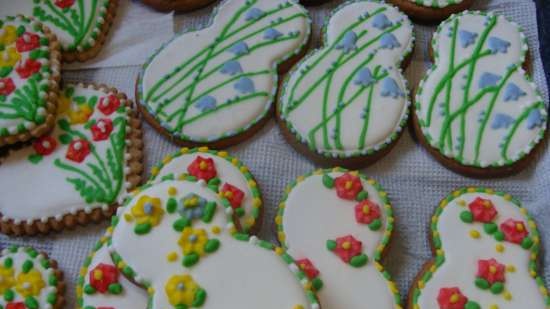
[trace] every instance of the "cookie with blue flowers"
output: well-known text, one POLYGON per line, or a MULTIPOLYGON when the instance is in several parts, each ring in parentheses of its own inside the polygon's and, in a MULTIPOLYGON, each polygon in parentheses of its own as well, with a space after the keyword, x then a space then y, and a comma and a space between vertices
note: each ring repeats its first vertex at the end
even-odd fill
POLYGON ((320 165, 339 166, 357 169, 373 163, 387 153, 400 137, 408 118, 409 97, 407 83, 402 73, 414 44, 413 27, 407 16, 394 7, 379 1, 353 1, 342 5, 333 12, 324 30, 324 42, 323 47, 311 53, 293 69, 286 79, 277 107, 277 118, 284 136, 297 150, 320 165))
POLYGON ((447 18, 451 15, 466 10, 473 4, 474 0, 389 0, 387 1, 397 6, 407 14, 408 16, 416 21, 432 23, 434 22, 438 22, 447 18))
POLYGON ((547 122, 547 110, 545 102, 525 69, 529 65, 527 39, 518 25, 503 16, 482 12, 464 12, 449 19, 440 25, 432 41, 435 64, 420 83, 416 91, 413 122, 419 140, 438 161, 455 172, 474 177, 491 177, 506 176, 521 171, 532 161, 546 134, 547 122))
POLYGON ((309 40, 311 22, 306 10, 294 0, 225 0, 217 8, 209 26, 197 31, 191 31, 177 36, 167 43, 145 63, 137 81, 136 94, 140 109, 149 123, 164 135, 182 146, 207 146, 220 149, 235 144, 249 137, 261 127, 271 114, 278 87, 278 74, 287 70, 304 52, 309 40))

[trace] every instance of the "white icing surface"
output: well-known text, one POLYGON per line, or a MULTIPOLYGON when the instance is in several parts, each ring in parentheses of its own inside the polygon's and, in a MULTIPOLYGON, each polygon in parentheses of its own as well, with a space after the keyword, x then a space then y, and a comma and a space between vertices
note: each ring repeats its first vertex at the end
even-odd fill
POLYGON ((247 219, 252 218, 251 212, 253 208, 253 204, 254 198, 247 180, 244 175, 240 172, 239 168, 232 164, 222 157, 205 152, 194 152, 196 153, 180 154, 162 167, 155 179, 160 180, 166 175, 173 174, 177 177, 179 175, 188 173, 187 168, 198 156, 205 158, 211 158, 214 162, 217 173, 217 177, 221 180, 220 189, 224 183, 228 183, 242 190, 245 194, 244 198, 242 202, 242 206, 246 214, 240 219, 241 225, 249 227, 246 223, 247 219))
POLYGON ((225 0, 218 8, 211 26, 198 31, 185 33, 175 38, 164 46, 144 67, 140 81, 140 101, 151 111, 156 114, 157 121, 167 129, 186 139, 196 141, 209 141, 233 135, 250 126, 265 116, 270 107, 277 84, 276 64, 292 55, 308 40, 310 28, 306 10, 293 1, 279 0, 264 1, 225 0), (211 51, 216 56, 209 58, 206 52, 199 52, 213 43, 213 39, 220 36, 227 25, 241 8, 246 7, 247 2, 252 3, 250 9, 258 9, 264 12, 273 11, 282 5, 290 5, 249 25, 246 19, 249 9, 246 9, 227 30, 226 38, 211 51), (216 107, 225 106, 196 121, 187 123, 181 128, 177 127, 178 119, 183 113, 174 114, 186 105, 190 106, 181 120, 187 121, 204 113, 195 105, 207 94, 216 100, 216 107), (242 94, 234 88, 240 77, 247 77, 254 83, 255 93, 265 92, 267 96, 260 96, 232 105, 224 105, 236 96, 245 97, 251 93, 242 94), (189 66, 183 69, 154 92, 153 86, 169 73, 196 55, 200 55, 192 61, 189 66), (231 75, 220 73, 220 66, 235 58, 240 64, 243 73, 231 75), (270 40, 264 38, 265 30, 274 28, 282 35, 280 39, 287 39, 275 44, 267 44, 270 40), (238 58, 229 48, 240 42, 245 42, 251 51, 247 54, 238 58), (185 95, 178 95, 188 86, 192 85, 192 77, 206 75, 211 72, 210 76, 197 83, 191 99, 187 98, 191 91, 187 91, 185 95), (168 115, 179 115, 172 119, 154 112, 163 101, 176 96, 176 101, 166 107, 163 112, 168 115), (203 60, 210 59, 203 68, 203 73, 197 73, 199 59, 203 60), (247 74, 266 70, 271 73, 258 75, 247 74), (288 35, 299 30, 299 35, 292 38, 288 35), (259 44, 264 47, 253 50, 259 44), (275 23, 290 19, 279 25, 275 23), (176 83, 181 77, 184 81, 176 83), (173 84, 177 86, 170 89, 173 84), (159 95, 166 92, 164 96, 159 95))
MULTIPOLYGON (((32 100, 33 105, 40 106, 37 100, 31 99, 33 98, 27 91, 23 91, 24 87, 29 87, 30 82, 28 78, 22 78, 16 70, 17 67, 24 64, 30 57, 31 51, 17 51, 16 46, 16 42, 4 46, 4 50, 0 51, 0 58, 5 61, 8 56, 10 60, 13 56, 10 52, 16 52, 20 58, 13 66, 13 70, 5 77, 11 79, 15 87, 14 91, 9 94, 5 97, 5 104, 14 105, 13 100, 21 97, 16 95, 17 90, 32 100)), ((6 128, 11 135, 18 133, 17 126, 23 124, 27 130, 33 128, 39 124, 33 119, 24 119, 20 117, 13 119, 7 118, 0 116, 0 129, 6 128)), ((21 26, 25 27, 25 32, 37 35, 41 38, 47 37, 42 32, 33 30, 33 23, 24 22, 17 18, 12 21, 2 20, 4 23, 0 30, 2 34, 0 37, 7 31, 6 29, 11 26, 17 28, 21 26)), ((14 110, 11 108, 0 107, 1 114, 14 114, 14 110)), ((36 60, 41 63, 41 68, 46 66, 49 67, 49 60, 41 58, 36 60)), ((48 79, 44 77, 40 81, 36 83, 37 88, 44 85, 48 85, 48 79)), ((50 47, 40 45, 33 50, 48 52, 50 47)), ((46 93, 41 91, 35 98, 45 98, 46 93)), ((0 19, 4 8, 0 0, 0 7, 3 7, 0 11, 0 19)), ((6 81, 3 81, 4 85, 0 88, 7 87, 6 81)), ((43 111, 45 116, 45 105, 43 111)))
POLYGON ((498 225, 510 218, 523 221, 531 234, 532 229, 527 225, 527 219, 516 205, 500 196, 483 193, 466 193, 449 202, 439 217, 437 225, 445 255, 445 262, 435 273, 422 290, 418 302, 420 309, 438 309, 437 296, 441 287, 459 287, 462 293, 471 300, 477 302, 483 309, 495 304, 501 309, 536 308, 547 308, 535 280, 530 275, 528 264, 530 260, 530 251, 523 249, 519 245, 508 242, 500 242, 506 249, 500 254, 494 248, 499 243, 495 239, 484 232, 482 223, 476 223, 468 224, 461 221, 460 213, 468 208, 458 206, 457 201, 462 200, 466 201, 467 205, 478 197, 491 200, 498 212, 495 222, 498 225), (494 295, 489 291, 484 291, 476 287, 474 283, 477 271, 477 263, 479 259, 495 258, 501 264, 516 266, 515 272, 505 272, 505 289, 512 294, 512 299, 507 301, 500 295, 494 295), (478 239, 474 239, 469 236, 470 229, 477 229, 482 236, 478 239))
MULTIPOLYGON (((145 290, 138 287, 123 276, 120 272, 118 281, 122 287, 122 293, 117 295, 107 293, 103 294, 97 292, 91 296, 83 292, 83 302, 82 309, 87 306, 100 307, 112 307, 116 309, 138 309, 147 307, 147 294, 145 290)), ((92 261, 87 269, 88 271, 85 277, 84 286, 90 283, 90 273, 98 264, 105 264, 114 266, 108 249, 106 245, 103 245, 99 250, 95 252, 92 261)))
MULTIPOLYGON (((53 16, 57 21, 62 20, 64 25, 68 25, 69 16, 63 14, 63 10, 56 5, 54 0, 39 0, 37 5, 34 0, 20 0, 16 1, 10 0, 0 0, 0 7, 3 7, 0 11, 0 17, 9 16, 14 16, 19 14, 29 16, 33 16, 34 8, 38 7, 47 12, 49 16, 53 16), (59 13, 64 15, 63 19, 59 19, 59 13)), ((91 33, 98 32, 97 25, 98 22, 103 23, 103 19, 99 14, 106 11, 105 2, 107 5, 110 0, 84 0, 86 1, 77 1, 69 8, 76 12, 80 12, 79 5, 80 2, 84 5, 83 10, 85 13, 85 22, 90 22, 90 27, 88 32, 84 34, 80 45, 87 43, 94 43, 91 33), (94 11, 93 3, 98 2, 94 11)), ((75 43, 75 38, 64 28, 57 23, 38 19, 42 22, 51 30, 54 32, 64 50, 75 43)), ((78 26, 70 22, 70 27, 78 26)))
MULTIPOLYGON (((56 166, 54 161, 59 160, 64 164, 84 170, 89 174, 93 175, 86 165, 92 163, 98 165, 91 152, 81 164, 66 159, 66 155, 69 145, 60 143, 59 136, 66 133, 57 124, 50 136, 55 137, 57 145, 53 153, 43 156, 39 164, 34 164, 29 161, 29 156, 37 153, 31 144, 19 150, 13 151, 6 157, 0 160, 0 164, 2 171, 0 175, 0 186, 2 190, 0 197, 0 211, 4 219, 13 219, 19 221, 42 219, 64 215, 70 213, 75 213, 79 210, 96 208, 109 205, 87 203, 68 179, 83 178, 76 174, 67 171, 56 166)), ((79 86, 74 86, 75 90, 73 97, 83 96, 87 98, 98 96, 98 102, 89 120, 96 120, 108 118, 114 121, 115 118, 126 117, 115 112, 107 116, 97 109, 99 104, 99 98, 104 97, 109 94, 101 90, 79 86)), ((106 151, 112 147, 109 139, 102 141, 93 141, 91 130, 83 128, 83 124, 73 124, 70 129, 76 130, 85 136, 88 141, 93 144, 98 155, 106 162, 106 151)), ((123 175, 122 184, 113 202, 117 201, 118 197, 126 193, 125 172, 125 162, 122 162, 123 175)), ((113 124, 113 134, 117 132, 120 125, 113 124)), ((121 106, 124 106, 125 101, 121 99, 121 106)), ((115 182, 114 178, 110 175, 110 181, 115 182)), ((66 114, 62 119, 67 119, 66 114)), ((112 173, 110 166, 108 170, 112 173)))
POLYGON ((149 282, 156 292, 152 297, 152 308, 171 308, 165 292, 165 283, 174 274, 189 274, 197 284, 207 292, 206 303, 200 308, 221 308, 229 305, 235 308, 264 308, 269 309, 292 308, 296 305, 301 305, 305 308, 309 308, 309 302, 300 283, 283 260, 273 252, 235 239, 226 231, 227 223, 222 205, 216 194, 207 188, 204 184, 184 181, 164 181, 139 193, 128 205, 119 211, 120 220, 113 232, 111 249, 121 256, 127 265, 132 267, 142 281, 149 282), (198 263, 190 268, 184 268, 181 263, 182 250, 178 243, 181 234, 172 228, 173 223, 180 217, 177 213, 171 214, 165 213, 159 225, 152 228, 150 232, 140 236, 134 233, 134 223, 124 220, 124 214, 130 213, 130 209, 140 197, 146 195, 160 198, 164 207, 168 196, 167 191, 170 186, 176 187, 178 198, 194 193, 210 201, 215 201, 218 205, 214 218, 209 225, 197 220, 193 222, 193 229, 202 228, 208 231, 209 239, 216 238, 222 243, 216 252, 202 256, 198 263), (178 252, 178 261, 168 263, 166 256, 172 252, 178 252), (215 236, 210 229, 214 224, 223 228, 221 234, 215 236))
POLYGON ((449 6, 455 4, 461 3, 465 0, 409 0, 409 1, 422 6, 431 7, 437 7, 441 8, 449 6))
MULTIPOLYGON (((520 123, 504 155, 501 146, 514 127, 514 122, 530 107, 543 100, 532 82, 527 80, 525 72, 521 67, 511 75, 496 98, 492 110, 491 105, 495 92, 486 93, 478 103, 471 106, 466 113, 460 113, 465 100, 469 102, 481 93, 480 80, 485 73, 491 73, 504 78, 510 66, 514 64, 521 65, 525 59, 524 53, 527 49, 524 36, 520 31, 518 25, 509 21, 504 16, 498 16, 496 25, 490 32, 480 51, 484 53, 490 49, 489 40, 497 38, 507 41, 510 45, 505 53, 500 52, 480 58, 473 67, 473 75, 469 74, 470 65, 466 65, 453 77, 449 109, 451 115, 456 112, 458 116, 451 123, 449 137, 445 139, 444 150, 440 145, 446 118, 444 108, 439 105, 444 104, 447 88, 443 88, 435 101, 430 124, 422 128, 423 134, 432 138, 430 143, 446 156, 456 159, 464 164, 485 167, 492 165, 501 166, 517 160, 525 153, 529 153, 535 144, 539 142, 541 133, 546 129, 546 119, 540 126, 528 129, 529 120, 525 119, 520 123), (513 83, 525 93, 516 100, 506 100, 506 88, 513 83), (501 122, 501 126, 495 129, 492 125, 498 121, 499 114, 510 118, 510 123, 501 122), (468 83, 464 76, 473 76, 468 98, 463 88, 468 83), (465 142, 462 157, 459 145, 459 138, 464 138, 465 142), (489 117, 479 140, 478 134, 482 129, 484 117, 489 117), (462 118, 464 114, 465 127, 462 135, 462 118), (476 146, 479 142, 479 154, 476 156, 476 146), (448 146, 452 141, 452 147, 448 146)), ((434 51, 439 55, 435 66, 420 84, 422 90, 418 92, 416 99, 417 104, 416 113, 421 121, 429 121, 429 107, 438 85, 450 68, 452 39, 448 34, 450 28, 458 18, 458 31, 467 31, 477 34, 475 41, 463 49, 462 40, 457 34, 455 67, 472 57, 486 27, 485 22, 494 15, 489 14, 485 16, 478 12, 460 14, 441 25, 434 38, 434 51)), ((544 106, 537 108, 542 117, 546 118, 547 112, 544 106)))
MULTIPOLYGON (((323 287, 317 292, 321 306, 325 309, 345 308, 349 309, 364 308, 398 308, 394 301, 394 296, 389 287, 388 282, 379 271, 375 268, 373 255, 377 247, 381 243, 387 222, 387 217, 384 211, 384 206, 378 192, 373 186, 362 180, 364 190, 368 192, 370 200, 380 206, 382 226, 379 230, 374 232, 369 229, 367 225, 356 223, 354 207, 358 202, 341 199, 337 195, 335 189, 327 189, 322 182, 322 175, 313 175, 306 178, 295 186, 289 193, 285 203, 282 225, 285 235, 285 243, 289 253, 297 260, 308 258, 320 272, 319 278, 323 281, 323 287), (355 268, 345 263, 334 253, 327 249, 326 241, 347 235, 351 235, 362 242, 364 252, 370 259, 364 267, 355 268)), ((327 174, 334 178, 344 174, 339 172, 327 174)))
MULTIPOLYGON (((52 307, 47 301, 49 293, 57 293, 57 287, 48 285, 48 278, 55 274, 53 268, 46 269, 40 262, 45 259, 44 255, 40 254, 35 258, 33 258, 26 253, 24 247, 19 247, 14 254, 7 249, 2 250, 2 257, 0 257, 0 263, 3 267, 5 261, 9 256, 13 261, 13 266, 12 266, 14 278, 14 283, 17 285, 18 282, 17 277, 24 272, 22 272, 22 267, 25 261, 29 260, 34 263, 31 271, 35 270, 39 272, 44 283, 44 286, 37 295, 33 295, 39 305, 39 308, 51 309, 52 307)), ((12 286, 10 288, 14 293, 14 298, 11 303, 24 302, 26 298, 17 292, 17 286, 12 286)), ((0 297, 0 305, 5 308, 9 302, 4 299, 4 297, 0 297)), ((18 286, 22 287, 22 285, 18 286)))
POLYGON ((324 47, 314 52, 294 70, 287 83, 280 105, 281 114, 301 141, 315 148, 317 152, 328 156, 365 154, 367 150, 377 150, 386 143, 392 143, 391 134, 402 130, 402 122, 407 118, 409 101, 406 81, 401 72, 400 63, 413 46, 413 27, 407 17, 397 9, 388 4, 366 1, 358 1, 345 4, 335 10, 328 23, 324 47), (355 84, 360 73, 364 69, 370 70, 373 78, 378 79, 373 86, 355 84), (354 33, 357 38, 354 49, 347 52, 338 46, 345 40, 345 34, 354 33), (383 94, 387 88, 383 85, 385 79, 391 79, 395 82, 396 90, 402 94, 395 97, 383 94), (341 123, 340 132, 341 146, 339 147, 335 137, 338 123, 337 116, 331 117, 342 103, 346 106, 340 114, 341 123), (392 36, 399 45, 388 49, 381 39, 386 35, 392 36), (323 121, 326 121, 328 141, 324 142, 323 121), (333 73, 329 73, 334 64, 340 62, 333 73), (302 103, 295 107, 297 101, 302 103), (365 63, 373 55, 373 59, 365 63), (385 23, 380 22, 383 17, 385 23))

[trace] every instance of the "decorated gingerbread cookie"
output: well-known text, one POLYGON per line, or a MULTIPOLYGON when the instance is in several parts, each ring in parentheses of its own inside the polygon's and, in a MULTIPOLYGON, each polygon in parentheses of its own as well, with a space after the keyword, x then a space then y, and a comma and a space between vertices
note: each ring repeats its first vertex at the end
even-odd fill
POLYGON ((211 25, 201 30, 184 33, 176 37, 164 46, 146 62, 137 82, 137 97, 146 120, 170 139, 182 145, 208 145, 215 148, 221 148, 239 142, 258 130, 269 114, 277 90, 278 70, 286 69, 278 65, 289 64, 304 49, 310 35, 310 20, 306 10, 292 0, 224 0, 216 10, 211 25))
POLYGON ((276 219, 279 240, 292 256, 296 258, 298 264, 312 282, 322 308, 343 308, 352 309, 369 307, 381 309, 392 308, 401 308, 400 299, 397 288, 380 263, 384 251, 390 239, 394 224, 392 209, 385 192, 378 183, 356 172, 347 171, 340 168, 329 170, 317 170, 310 174, 300 177, 287 188, 276 219))
POLYGON ((59 309, 63 308, 65 301, 64 297, 65 285, 63 281, 63 274, 57 267, 57 262, 48 258, 47 254, 41 253, 32 248, 12 246, 3 250, 0 257, 0 292, 4 295, 0 299, 0 307, 8 309, 18 309, 22 308, 37 309, 59 309))
POLYGON ((179 151, 173 154, 168 155, 156 166, 152 168, 153 181, 159 181, 168 175, 176 175, 176 178, 182 175, 192 176, 198 180, 204 180, 213 191, 226 198, 230 203, 236 218, 239 222, 239 226, 242 232, 247 233, 253 233, 257 231, 261 225, 262 205, 262 198, 259 186, 247 167, 235 157, 230 156, 227 152, 211 150, 205 147, 191 149, 183 148, 179 151))
POLYGON ((440 26, 433 39, 435 63, 417 89, 415 109, 415 128, 420 140, 436 158, 449 168, 463 174, 478 177, 502 176, 517 172, 526 166, 533 157, 533 151, 545 135, 547 120, 546 106, 536 87, 522 67, 527 60, 527 40, 518 25, 501 16, 490 13, 468 12, 459 15, 455 15, 440 26))
POLYGON ((147 308, 147 292, 131 282, 122 275, 117 267, 113 262, 107 247, 107 243, 110 239, 109 231, 94 247, 91 253, 85 260, 78 279, 76 288, 77 304, 77 309, 100 309, 104 308, 123 309, 143 309, 147 308))
POLYGON ((467 9, 474 3, 474 0, 388 0, 388 2, 395 4, 408 15, 413 19, 424 22, 437 22, 445 19, 454 13, 457 13, 467 9))
POLYGON ((293 308, 320 308, 310 282, 291 257, 280 248, 276 248, 270 243, 260 240, 254 236, 238 233, 231 216, 233 209, 228 199, 222 198, 210 189, 204 180, 195 181, 194 177, 182 176, 180 180, 170 180, 173 176, 166 176, 164 181, 156 184, 149 184, 136 191, 120 210, 114 221, 110 249, 115 263, 127 277, 146 288, 149 293, 149 309, 182 308, 264 308, 268 309, 293 308))
POLYGON ((287 79, 278 105, 277 112, 284 135, 296 149, 320 164, 339 165, 356 168, 370 164, 388 152, 401 134, 408 118, 409 97, 406 81, 402 74, 401 68, 405 59, 413 47, 413 27, 407 17, 392 6, 376 1, 351 1, 337 8, 332 14, 324 31, 326 40, 323 48, 313 52, 293 70, 287 79))
POLYGON ((541 246, 540 237, 533 219, 515 198, 508 194, 482 188, 465 188, 454 192, 441 202, 430 222, 434 259, 428 263, 417 277, 409 296, 409 308, 422 309, 473 309, 490 308, 509 309, 524 308, 541 309, 550 308, 550 299, 543 280, 537 273, 537 258, 541 246))
POLYGON ((49 131, 54 124, 58 90, 58 83, 60 79, 60 57, 59 44, 55 36, 46 27, 23 16, 0 18, 0 147, 6 145, 28 140, 42 135, 49 131))
POLYGON ((12 234, 28 234, 43 233, 102 219, 111 215, 120 198, 140 182, 140 176, 142 169, 142 146, 140 124, 125 95, 105 86, 85 85, 66 85, 60 94, 56 127, 52 132, 35 140, 31 143, 8 152, 0 161, 2 172, 0 176, 0 186, 2 190, 0 197, 0 228, 3 233, 12 234))
POLYGON ((20 14, 33 17, 34 19, 43 23, 56 35, 61 45, 63 61, 67 62, 80 61, 84 61, 94 57, 98 54, 105 40, 114 18, 116 14, 118 0, 20 0, 16 1, 8 0, 0 0, 0 6, 2 9, 0 16, 13 15, 20 14))
POLYGON ((216 0, 142 0, 142 2, 157 10, 162 11, 174 11, 185 12, 197 9, 206 6, 215 1, 216 0))

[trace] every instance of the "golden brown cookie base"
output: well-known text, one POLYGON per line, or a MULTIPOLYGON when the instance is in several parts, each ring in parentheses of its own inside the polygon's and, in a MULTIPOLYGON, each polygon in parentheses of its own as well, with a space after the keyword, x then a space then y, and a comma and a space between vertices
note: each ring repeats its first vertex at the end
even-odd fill
MULTIPOLYGON (((139 97, 139 76, 136 80, 135 93, 138 109, 147 123, 148 123, 158 132, 172 142, 182 147, 196 147, 205 146, 211 149, 218 150, 226 148, 240 143, 250 138, 262 128, 268 121, 273 114, 275 107, 276 95, 271 105, 270 110, 265 114, 263 118, 258 121, 248 129, 235 135, 217 140, 212 142, 198 142, 181 139, 165 128, 161 126, 159 122, 155 118, 140 102, 139 97)), ((309 46, 309 42, 302 47, 300 52, 278 65, 278 75, 281 76, 290 70, 305 54, 309 46)))
POLYGON ((412 19, 415 21, 423 23, 435 23, 447 19, 451 15, 463 11, 467 9, 473 4, 474 0, 463 0, 461 3, 455 4, 440 8, 428 7, 413 3, 409 0, 388 0, 386 1, 397 6, 412 19))
POLYGON ((164 12, 173 11, 182 12, 186 12, 198 9, 207 6, 216 0, 142 0, 143 3, 149 6, 158 11, 164 12))
MULTIPOLYGON (((98 223, 111 217, 119 206, 116 202, 106 210, 99 208, 95 208, 88 213, 84 210, 80 210, 75 214, 66 214, 59 221, 54 217, 49 217, 45 223, 37 219, 30 224, 24 221, 16 224, 12 218, 6 221, 1 220, 2 215, 0 213, 0 232, 9 235, 27 235, 46 234, 53 231, 58 232, 67 229, 73 229, 79 225, 86 225, 91 222, 98 223)), ((139 117, 136 111, 131 109, 129 113, 128 125, 131 129, 129 134, 127 134, 127 145, 126 154, 130 156, 125 165, 129 170, 124 179, 132 185, 126 190, 130 191, 137 187, 141 182, 143 169, 143 146, 141 124, 139 117)), ((126 100, 126 106, 132 108, 133 102, 127 99, 126 95, 113 88, 103 85, 89 84, 95 89, 107 92, 113 92, 120 100, 126 100)), ((31 147, 28 143, 17 145, 14 149, 25 147, 31 147)))
POLYGON ((32 138, 39 137, 48 133, 54 127, 57 108, 57 103, 59 88, 61 65, 60 66, 61 58, 60 44, 58 41, 56 36, 44 25, 40 23, 42 25, 42 29, 49 42, 49 46, 50 56, 49 60, 51 72, 49 79, 49 90, 46 95, 46 117, 45 122, 26 132, 0 137, 0 147, 30 140, 32 138))
POLYGON ((110 0, 110 2, 105 15, 105 21, 102 26, 97 38, 95 40, 95 44, 91 48, 81 51, 62 51, 62 60, 67 63, 71 63, 76 61, 83 62, 95 57, 100 51, 105 43, 106 39, 114 20, 116 16, 118 5, 118 0, 110 0))

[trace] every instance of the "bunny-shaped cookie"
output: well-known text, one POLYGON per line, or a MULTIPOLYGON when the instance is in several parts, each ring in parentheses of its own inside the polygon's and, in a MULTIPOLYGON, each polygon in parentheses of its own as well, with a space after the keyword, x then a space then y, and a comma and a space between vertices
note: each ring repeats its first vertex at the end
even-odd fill
POLYGON ((549 308, 549 298, 542 279, 537 274, 537 257, 541 246, 540 237, 533 219, 515 198, 508 194, 484 188, 466 188, 455 191, 441 202, 430 222, 433 249, 435 258, 427 264, 418 276, 409 296, 409 309, 477 309, 486 308, 515 309, 519 308, 542 309, 549 308))
POLYGON ((365 308, 387 309, 392 308, 401 308, 399 294, 389 275, 379 263, 386 245, 388 244, 393 228, 393 213, 385 192, 375 181, 357 173, 337 168, 331 170, 318 170, 310 174, 300 177, 288 187, 276 218, 279 240, 296 259, 301 268, 312 281, 322 307, 331 309, 340 308, 352 309, 365 308))

